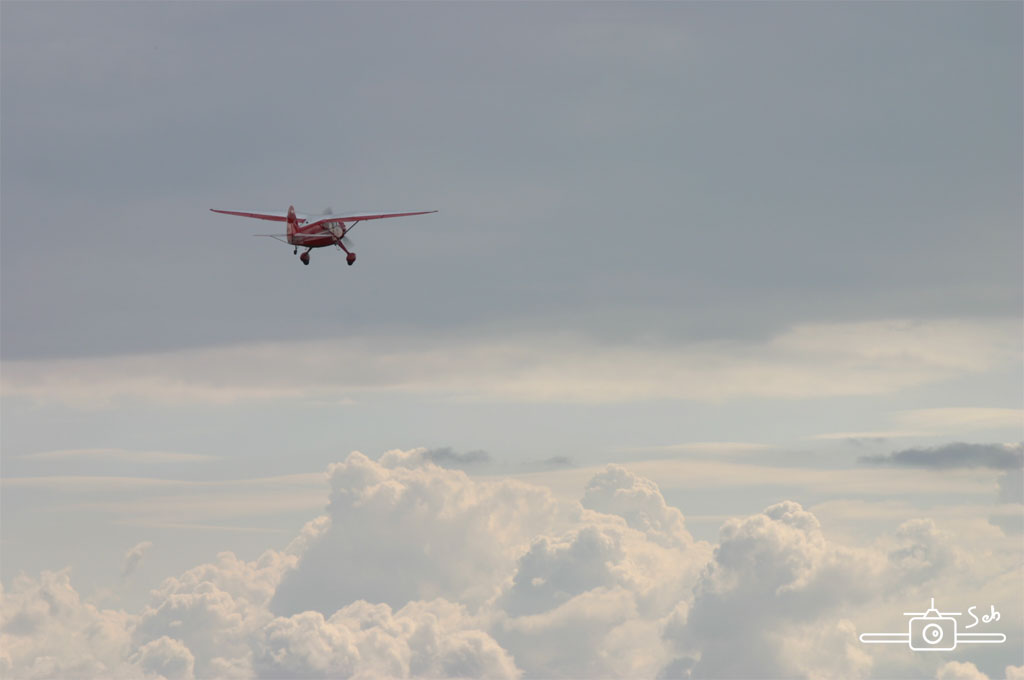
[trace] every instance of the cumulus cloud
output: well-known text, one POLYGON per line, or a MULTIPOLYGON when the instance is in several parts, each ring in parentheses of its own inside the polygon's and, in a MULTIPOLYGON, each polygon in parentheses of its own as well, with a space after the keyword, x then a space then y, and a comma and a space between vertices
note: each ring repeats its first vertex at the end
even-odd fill
POLYGON ((868 548, 853 548, 827 539, 816 517, 793 501, 784 501, 749 517, 728 520, 722 527, 713 560, 708 564, 693 591, 692 605, 685 618, 676 614, 665 629, 681 654, 665 671, 691 677, 868 677, 874 666, 868 650, 856 642, 855 625, 845 614, 872 601, 882 601, 911 594, 962 567, 964 556, 930 519, 906 521, 893 535, 868 548))
POLYGON ((422 449, 407 452, 389 451, 377 462, 358 452, 329 468, 331 491, 325 531, 309 547, 294 570, 285 577, 270 606, 277 614, 288 615, 311 609, 327 615, 344 605, 360 598, 400 607, 410 600, 442 597, 476 605, 494 596, 505 578, 510 577, 517 554, 530 537, 549 531, 557 522, 568 520, 548 490, 511 481, 473 482, 463 471, 443 469, 424 460, 422 449))
POLYGON ((262 628, 254 644, 254 672, 259 677, 271 678, 292 677, 462 677, 517 678, 519 674, 512 657, 487 634, 479 629, 480 624, 459 605, 442 600, 411 602, 395 612, 387 605, 359 601, 341 608, 327 619, 318 611, 307 611, 288 617, 275 618, 262 628))
POLYGON ((583 506, 604 513, 623 517, 631 528, 642 532, 663 545, 684 548, 692 544, 692 538, 686 529, 682 511, 667 505, 657 485, 653 481, 636 475, 617 465, 609 465, 604 471, 595 475, 587 485, 582 502, 583 506))
POLYGON ((589 515, 582 527, 558 538, 544 537, 536 541, 519 561, 515 576, 497 602, 495 637, 514 654, 518 664, 531 676, 620 677, 650 677, 669 660, 669 651, 660 635, 661 621, 685 599, 710 551, 693 545, 689 551, 661 545, 623 522, 589 515))
MULTIPOLYGON (((989 680, 989 676, 977 668, 973 663, 965 662, 950 661, 939 668, 936 674, 936 680, 989 680)), ((1024 666, 1007 666, 1002 676, 1006 680, 1024 680, 1024 666)))
MULTIPOLYGON (((716 546, 692 538, 680 510, 667 504, 656 484, 624 467, 611 465, 594 473, 579 502, 558 500, 546 489, 507 480, 478 480, 436 464, 426 449, 388 452, 375 461, 358 452, 328 468, 331 497, 324 514, 308 522, 284 550, 268 550, 252 562, 227 553, 159 584, 140 613, 100 610, 79 598, 66 571, 16 579, 10 591, 0 592, 0 667, 5 677, 127 676, 144 678, 419 677, 816 677, 857 678, 879 673, 874 655, 857 641, 857 619, 873 601, 889 616, 939 580, 957 577, 966 559, 931 520, 911 520, 873 546, 853 548, 829 540, 815 515, 790 500, 724 523, 716 546)), ((971 670, 953 666, 937 670, 937 662, 927 672, 950 678, 971 670)))
POLYGON ((667 630, 682 650, 696 650, 688 662, 694 677, 793 676, 826 675, 824 666, 837 665, 848 668, 870 667, 862 650, 848 645, 843 622, 835 615, 840 605, 873 596, 886 568, 884 557, 874 552, 846 548, 827 541, 815 516, 789 500, 770 507, 758 515, 728 521, 721 529, 720 543, 695 589, 693 605, 685 622, 676 622, 667 630), (796 656, 785 653, 811 630, 822 644, 832 642, 832 646, 811 648, 796 656))
POLYGON ((152 677, 161 677, 167 680, 191 680, 195 677, 194 672, 194 658, 190 650, 178 640, 163 636, 140 647, 138 651, 132 657, 147 676, 152 677))
POLYGON ((102 610, 84 601, 71 584, 69 568, 59 571, 43 571, 37 579, 21 575, 15 579, 9 591, 0 591, 0 669, 5 677, 24 678, 61 677, 125 677, 142 674, 132 659, 131 633, 137 622, 137 617, 122 611, 102 610))
POLYGON ((897 528, 895 535, 897 543, 887 554, 889 563, 895 571, 895 576, 906 584, 924 583, 944 572, 964 567, 966 559, 948 533, 941 531, 931 519, 919 518, 906 521, 897 528))
POLYGON ((973 663, 950 661, 939 668, 936 674, 936 680, 988 680, 988 676, 980 671, 973 663))

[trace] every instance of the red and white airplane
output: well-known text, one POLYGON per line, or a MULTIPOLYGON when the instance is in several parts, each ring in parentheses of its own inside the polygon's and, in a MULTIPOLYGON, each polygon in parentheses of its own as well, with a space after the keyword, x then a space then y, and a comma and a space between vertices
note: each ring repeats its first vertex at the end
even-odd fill
POLYGON ((294 246, 293 253, 298 253, 299 246, 307 248, 299 257, 304 265, 308 265, 310 260, 310 251, 314 248, 337 246, 346 252, 348 265, 354 264, 356 257, 346 236, 357 223, 362 221, 437 213, 437 211, 382 213, 372 213, 362 212, 356 213, 334 214, 328 209, 324 214, 316 215, 297 214, 293 206, 286 212, 265 213, 211 209, 214 212, 218 213, 287 223, 287 233, 259 235, 274 238, 294 246))

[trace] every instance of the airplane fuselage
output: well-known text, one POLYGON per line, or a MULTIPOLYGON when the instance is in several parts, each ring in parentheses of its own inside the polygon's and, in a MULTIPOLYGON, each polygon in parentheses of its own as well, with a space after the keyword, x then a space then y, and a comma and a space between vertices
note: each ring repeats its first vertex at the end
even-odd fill
POLYGON ((347 229, 343 222, 337 221, 324 222, 320 221, 310 224, 300 222, 295 228, 294 232, 290 231, 287 238, 289 244, 309 248, 316 248, 332 246, 336 245, 347 229))

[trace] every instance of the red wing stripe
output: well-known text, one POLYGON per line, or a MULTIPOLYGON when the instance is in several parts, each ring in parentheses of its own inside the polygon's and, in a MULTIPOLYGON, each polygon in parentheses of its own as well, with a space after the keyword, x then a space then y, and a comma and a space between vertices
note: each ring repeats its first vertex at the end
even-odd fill
POLYGON ((212 212, 230 215, 267 220, 287 222, 287 215, 268 214, 245 212, 211 209, 212 212))

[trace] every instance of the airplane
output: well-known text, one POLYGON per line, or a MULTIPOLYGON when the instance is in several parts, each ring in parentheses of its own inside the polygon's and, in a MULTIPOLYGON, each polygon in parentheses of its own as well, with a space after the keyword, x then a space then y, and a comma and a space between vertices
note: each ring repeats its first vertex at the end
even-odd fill
POLYGON ((358 222, 371 220, 428 214, 439 212, 435 210, 414 212, 374 213, 366 212, 335 214, 329 209, 320 215, 309 215, 295 212, 294 206, 290 206, 287 213, 279 212, 266 213, 210 209, 216 213, 287 223, 287 234, 264 234, 258 235, 272 238, 294 246, 292 254, 297 254, 300 246, 307 248, 299 257, 304 265, 308 265, 310 261, 310 251, 314 248, 337 246, 345 252, 347 264, 351 266, 356 261, 356 254, 350 250, 352 245, 346 236, 358 222))

